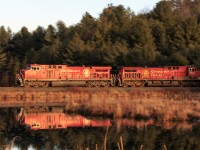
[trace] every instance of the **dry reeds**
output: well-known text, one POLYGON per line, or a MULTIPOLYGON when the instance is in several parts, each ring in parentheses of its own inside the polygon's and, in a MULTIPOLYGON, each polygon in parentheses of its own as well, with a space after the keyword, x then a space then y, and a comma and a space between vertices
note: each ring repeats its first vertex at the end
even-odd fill
POLYGON ((107 140, 108 131, 109 127, 108 128, 107 126, 105 135, 104 140, 104 145, 103 143, 104 147, 104 150, 106 150, 106 146, 107 140))
POLYGON ((163 146, 163 150, 167 150, 167 148, 165 144, 163 146))
POLYGON ((118 150, 124 150, 124 146, 122 137, 120 135, 120 144, 118 141, 117 146, 118 146, 118 150))
POLYGON ((69 101, 67 104, 66 109, 73 111, 82 109, 83 104, 85 109, 90 110, 90 115, 98 115, 107 114, 108 116, 112 116, 117 118, 124 117, 124 116, 133 118, 137 116, 156 119, 160 121, 175 120, 183 121, 192 119, 196 118, 200 118, 200 110, 199 112, 200 105, 199 101, 195 100, 187 100, 187 95, 183 96, 177 94, 173 95, 173 92, 164 94, 160 93, 152 92, 152 96, 151 94, 149 99, 148 94, 143 93, 144 95, 141 94, 137 95, 131 95, 131 93, 125 92, 119 93, 119 91, 110 90, 110 92, 102 92, 102 95, 98 95, 97 93, 91 94, 91 100, 69 101))

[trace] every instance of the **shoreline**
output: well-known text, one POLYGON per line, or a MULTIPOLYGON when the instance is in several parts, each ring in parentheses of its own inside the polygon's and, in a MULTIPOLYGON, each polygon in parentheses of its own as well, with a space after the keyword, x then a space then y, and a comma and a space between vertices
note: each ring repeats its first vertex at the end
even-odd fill
POLYGON ((185 121, 200 120, 200 87, 193 88, 179 87, 159 87, 131 88, 95 88, 73 87, 66 87, 64 88, 0 88, 0 107, 19 107, 42 106, 64 106, 68 112, 76 112, 81 113, 85 115, 98 116, 108 116, 114 118, 141 118, 146 119, 150 118, 160 121, 185 121))

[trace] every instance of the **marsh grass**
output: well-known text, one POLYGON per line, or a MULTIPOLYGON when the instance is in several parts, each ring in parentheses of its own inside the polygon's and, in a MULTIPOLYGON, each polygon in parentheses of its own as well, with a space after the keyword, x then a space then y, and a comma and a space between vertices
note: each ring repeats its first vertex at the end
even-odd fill
POLYGON ((96 96, 93 100, 86 102, 85 101, 73 102, 71 101, 67 103, 66 108, 67 110, 72 111, 76 111, 78 110, 82 112, 87 111, 88 116, 89 115, 99 115, 101 116, 102 114, 110 116, 114 118, 128 117, 129 118, 138 118, 145 119, 152 118, 159 121, 177 121, 196 120, 200 119, 200 105, 199 101, 176 100, 170 100, 146 99, 142 99, 138 100, 123 98, 123 96, 120 100, 112 98, 113 99, 103 99, 99 98, 96 96), (80 109, 85 109, 83 110, 80 109))

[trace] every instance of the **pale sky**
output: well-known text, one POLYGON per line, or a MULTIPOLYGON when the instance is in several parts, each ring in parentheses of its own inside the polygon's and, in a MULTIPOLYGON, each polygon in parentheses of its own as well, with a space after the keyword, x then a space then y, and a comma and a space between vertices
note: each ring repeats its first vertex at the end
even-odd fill
POLYGON ((113 4, 113 6, 123 5, 126 8, 130 7, 131 10, 136 14, 145 10, 151 10, 155 7, 156 3, 161 0, 0 0, 0 26, 4 26, 5 28, 10 27, 13 32, 18 32, 21 28, 21 27, 25 26, 31 31, 35 30, 39 26, 43 26, 41 27, 47 28, 47 26, 51 24, 51 25, 55 26, 59 20, 63 21, 67 26, 73 25, 79 23, 86 11, 95 18, 98 18, 102 12, 104 8, 106 8, 109 4, 113 4))

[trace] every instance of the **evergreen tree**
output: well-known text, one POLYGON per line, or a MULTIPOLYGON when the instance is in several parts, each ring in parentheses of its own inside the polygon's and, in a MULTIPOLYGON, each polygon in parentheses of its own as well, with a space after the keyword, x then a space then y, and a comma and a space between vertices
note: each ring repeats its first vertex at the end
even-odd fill
POLYGON ((0 32, 0 69, 1 69, 7 65, 5 64, 7 59, 7 53, 6 55, 9 45, 10 37, 10 33, 6 31, 4 27, 2 26, 1 25, 0 32))
POLYGON ((81 21, 79 25, 80 29, 80 32, 79 33, 81 37, 81 39, 85 41, 85 42, 89 41, 94 40, 94 37, 96 29, 97 24, 95 19, 87 12, 83 15, 83 16, 81 21))
POLYGON ((2 50, 4 49, 0 49, 0 69, 2 69, 5 65, 6 67, 5 61, 6 63, 7 58, 6 60, 6 53, 2 50))
POLYGON ((24 61, 25 60, 26 53, 30 50, 32 45, 31 42, 31 35, 27 28, 26 27, 22 27, 20 32, 14 35, 11 42, 14 47, 12 47, 12 50, 14 54, 19 58, 16 58, 22 62, 23 61, 25 62, 22 63, 24 63, 23 66, 26 66, 26 62, 24 61))
POLYGON ((62 61, 63 61, 64 64, 69 65, 84 65, 83 62, 83 58, 79 57, 82 55, 80 55, 81 53, 84 49, 84 44, 83 39, 82 41, 78 33, 75 33, 71 40, 69 41, 65 50, 66 51, 62 51, 64 52, 62 53, 64 57, 62 61))
POLYGON ((61 41, 65 41, 68 37, 68 29, 65 24, 64 22, 60 21, 58 21, 56 25, 57 29, 57 33, 56 33, 58 37, 59 37, 61 41))
POLYGON ((161 1, 157 3, 155 8, 154 9, 151 14, 153 19, 158 20, 161 22, 162 22, 167 26, 174 26, 172 25, 176 24, 176 22, 178 18, 178 17, 174 11, 174 8, 171 2, 172 1, 161 1))
POLYGON ((153 65, 154 62, 155 64, 156 54, 157 56, 156 47, 154 41, 154 39, 152 35, 152 31, 149 26, 147 20, 137 19, 136 18, 133 22, 131 30, 131 35, 130 33, 131 39, 131 44, 132 46, 128 54, 129 66, 130 65, 137 65, 135 64, 142 65, 153 65))
POLYGON ((51 45, 53 43, 56 36, 56 29, 51 25, 49 25, 46 31, 44 38, 47 43, 47 45, 51 45))
POLYGON ((38 27, 37 28, 37 29, 33 31, 33 32, 31 36, 32 46, 35 51, 38 51, 42 49, 45 43, 45 36, 46 32, 44 28, 40 26, 38 27))

